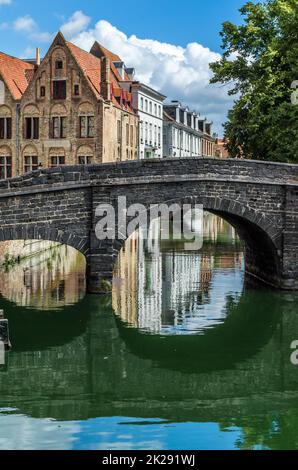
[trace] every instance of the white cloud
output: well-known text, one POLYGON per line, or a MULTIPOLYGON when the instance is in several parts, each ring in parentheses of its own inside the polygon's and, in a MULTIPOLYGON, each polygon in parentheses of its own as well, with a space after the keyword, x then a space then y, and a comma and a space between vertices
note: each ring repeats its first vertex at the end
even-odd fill
POLYGON ((12 0, 0 0, 0 5, 7 5, 11 4, 12 0))
POLYGON ((30 35, 31 39, 35 39, 34 40, 47 43, 53 40, 54 36, 53 34, 46 32, 37 32, 30 35))
MULTIPOLYGON (((136 67, 136 78, 157 89, 167 96, 168 100, 177 99, 201 113, 202 117, 206 116, 214 122, 214 130, 222 134, 221 124, 226 120, 226 113, 232 104, 232 98, 228 96, 226 88, 208 84, 212 74, 208 63, 220 59, 220 54, 216 53, 196 42, 190 43, 185 47, 161 42, 151 39, 141 39, 134 35, 128 36, 105 20, 101 20, 91 29, 82 28, 80 32, 68 35, 69 39, 84 49, 89 50, 95 40, 120 56, 125 62, 127 66, 136 67)), ((67 22, 61 29, 65 34, 67 22)), ((82 12, 76 12, 72 18, 76 15, 82 12)), ((68 33, 72 32, 70 27, 68 33)))
POLYGON ((13 27, 15 31, 28 32, 32 32, 37 29, 37 25, 34 19, 29 15, 25 15, 25 16, 17 18, 14 23, 13 26, 13 27))
POLYGON ((87 16, 81 11, 76 11, 67 21, 61 28, 61 32, 68 38, 78 34, 86 28, 89 24, 91 19, 87 16))
POLYGON ((17 18, 13 24, 13 29, 17 32, 25 33, 29 34, 30 39, 31 39, 42 42, 49 42, 53 39, 53 35, 51 33, 39 31, 38 25, 37 24, 35 20, 29 15, 25 15, 25 16, 17 18))

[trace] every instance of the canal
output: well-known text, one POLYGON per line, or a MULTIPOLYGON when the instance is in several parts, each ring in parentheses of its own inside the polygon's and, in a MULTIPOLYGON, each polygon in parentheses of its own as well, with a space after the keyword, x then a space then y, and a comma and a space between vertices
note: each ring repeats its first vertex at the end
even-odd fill
POLYGON ((70 247, 38 242, 3 242, 0 247, 0 306, 9 322, 12 349, 0 357, 0 449, 287 449, 298 449, 298 366, 293 359, 292 343, 298 339, 298 294, 274 291, 252 283, 244 274, 244 248, 233 228, 215 215, 205 214, 203 223, 204 243, 200 251, 185 250, 183 243, 171 240, 145 239, 142 232, 137 232, 127 240, 118 258, 111 294, 106 296, 86 295, 85 260, 81 254, 70 247))

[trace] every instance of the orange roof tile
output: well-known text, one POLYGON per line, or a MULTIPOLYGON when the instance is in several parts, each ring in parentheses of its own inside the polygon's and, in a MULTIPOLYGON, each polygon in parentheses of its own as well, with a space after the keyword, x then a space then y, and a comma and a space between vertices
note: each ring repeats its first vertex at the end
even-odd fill
MULTIPOLYGON (((95 91, 97 98, 100 98, 101 94, 101 70, 102 60, 94 55, 67 41, 66 42, 67 46, 76 60, 95 91)), ((122 100, 123 93, 119 83, 121 80, 120 76, 112 62, 112 60, 122 61, 118 56, 117 56, 101 46, 100 46, 104 53, 102 57, 108 57, 110 60, 110 76, 112 99, 114 106, 128 111, 133 112, 130 99, 130 103, 124 102, 122 100), (120 97, 120 100, 116 99, 120 97)))
POLYGON ((99 52, 100 56, 109 58, 109 59, 111 63, 111 69, 115 77, 118 81, 129 81, 129 78, 126 72, 124 74, 124 79, 121 77, 118 71, 114 65, 113 62, 123 62, 121 58, 116 54, 115 54, 106 48, 96 41, 91 49, 91 52, 94 47, 96 51, 99 52))
POLYGON ((12 95, 15 100, 19 100, 22 96, 26 90, 33 76, 34 72, 34 65, 22 60, 8 55, 4 53, 0 52, 0 74, 2 77, 12 95))
POLYGON ((91 54, 69 42, 66 42, 67 45, 87 78, 90 82, 98 98, 100 97, 101 85, 101 60, 91 54))

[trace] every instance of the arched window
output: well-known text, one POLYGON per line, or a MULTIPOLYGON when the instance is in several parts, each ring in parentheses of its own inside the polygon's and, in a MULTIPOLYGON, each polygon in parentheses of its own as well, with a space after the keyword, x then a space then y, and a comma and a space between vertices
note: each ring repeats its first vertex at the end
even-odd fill
POLYGON ((77 154, 77 158, 78 164, 84 165, 91 164, 93 160, 94 154, 93 149, 89 146, 87 146, 83 145, 78 148, 77 154))
POLYGON ((61 104, 57 104, 52 107, 51 112, 51 128, 50 130, 51 138, 56 139, 62 139, 67 137, 67 110, 65 106, 61 104))
POLYGON ((52 167, 56 167, 65 165, 65 150, 62 148, 51 148, 49 154, 49 166, 52 167))
POLYGON ((8 106, 2 105, 4 106, 0 106, 0 139, 11 139, 12 137, 12 117, 11 110, 8 106))
POLYGON ((23 153, 23 168, 25 173, 39 169, 38 168, 38 153, 36 147, 33 145, 28 145, 24 148, 23 153))
POLYGON ((39 110, 37 106, 33 104, 28 104, 23 110, 24 122, 24 138, 30 140, 38 140, 39 138, 39 114, 40 114, 39 110))
POLYGON ((92 104, 87 102, 86 103, 82 103, 79 107, 78 111, 79 119, 79 137, 82 138, 93 138, 94 136, 94 108, 92 104))
POLYGON ((12 158, 11 149, 7 146, 4 146, 0 147, 0 179, 4 179, 12 177, 12 158))

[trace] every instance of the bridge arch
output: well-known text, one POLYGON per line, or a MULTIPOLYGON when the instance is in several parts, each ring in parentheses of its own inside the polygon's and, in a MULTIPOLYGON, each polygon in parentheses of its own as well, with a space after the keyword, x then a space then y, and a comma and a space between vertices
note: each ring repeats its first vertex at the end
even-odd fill
POLYGON ((88 250, 88 244, 85 240, 73 233, 64 230, 32 224, 23 224, 12 227, 6 227, 4 228, 0 227, 0 241, 27 240, 33 240, 52 241, 70 246, 76 249, 86 257, 88 250))
MULTIPOLYGON (((198 196, 178 198, 174 197, 169 199, 152 197, 152 201, 150 203, 150 197, 147 193, 146 203, 143 203, 149 213, 150 204, 166 204, 170 206, 175 203, 180 205, 187 204, 191 205, 198 204, 203 205, 204 210, 212 213, 222 218, 232 225, 245 244, 245 270, 246 274, 250 275, 270 285, 274 286, 278 285, 281 272, 281 263, 280 254, 282 239, 281 241, 280 233, 270 218, 264 213, 256 210, 248 205, 226 198, 202 197, 198 196)), ((111 278, 120 251, 127 239, 123 240, 116 240, 112 243, 113 247, 113 254, 110 258, 111 264, 111 278)), ((131 201, 127 200, 127 206, 135 201, 134 195, 131 201)), ((108 268, 105 262, 105 273, 108 268)))

